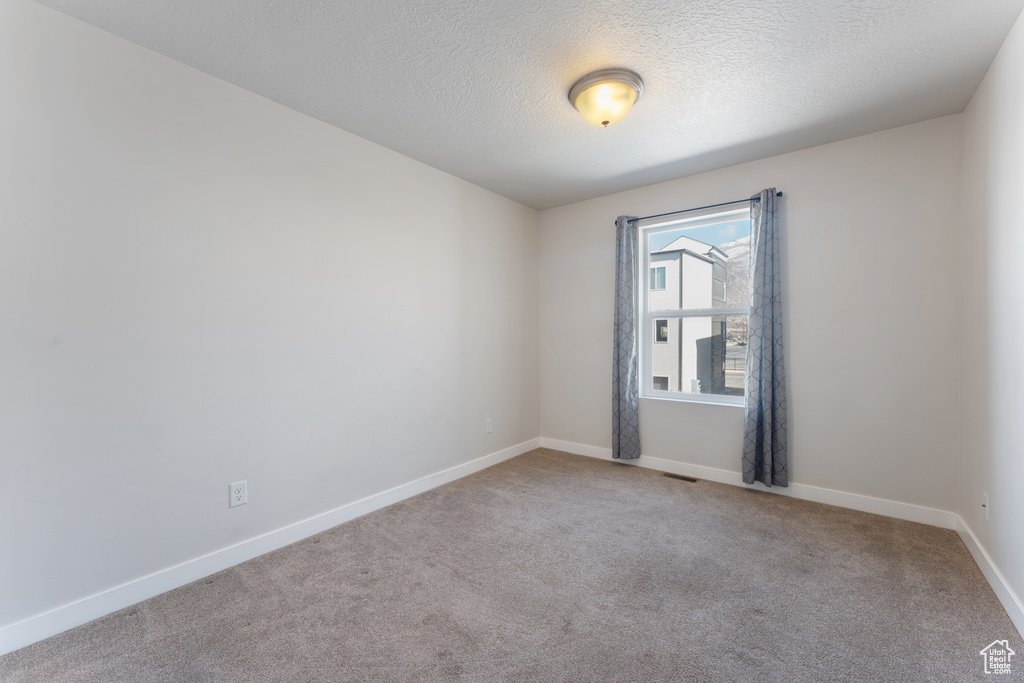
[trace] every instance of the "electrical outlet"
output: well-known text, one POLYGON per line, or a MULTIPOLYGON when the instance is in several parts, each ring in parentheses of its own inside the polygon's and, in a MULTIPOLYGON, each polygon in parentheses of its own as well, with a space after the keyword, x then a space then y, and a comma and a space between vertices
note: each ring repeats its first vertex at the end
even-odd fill
POLYGON ((489 418, 485 420, 485 434, 490 434, 493 432, 493 428, 492 419, 489 418))
POLYGON ((982 507, 984 510, 985 520, 989 519, 990 514, 989 497, 987 493, 982 493, 982 507))
POLYGON ((240 481, 229 485, 229 507, 234 507, 248 503, 247 502, 247 481, 240 481))

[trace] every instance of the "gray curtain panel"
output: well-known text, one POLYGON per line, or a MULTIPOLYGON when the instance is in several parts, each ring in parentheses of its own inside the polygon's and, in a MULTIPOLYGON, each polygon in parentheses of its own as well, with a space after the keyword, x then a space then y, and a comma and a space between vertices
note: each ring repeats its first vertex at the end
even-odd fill
POLYGON ((614 316, 612 450, 615 459, 634 459, 640 457, 640 444, 638 414, 638 371, 637 304, 637 238, 638 230, 635 217, 619 216, 616 222, 617 242, 616 257, 615 305, 614 316))
POLYGON ((758 480, 768 486, 788 486, 787 408, 783 351, 783 319, 778 230, 775 188, 768 188, 751 199, 752 234, 750 304, 746 361, 746 403, 742 460, 743 481, 748 484, 758 480))

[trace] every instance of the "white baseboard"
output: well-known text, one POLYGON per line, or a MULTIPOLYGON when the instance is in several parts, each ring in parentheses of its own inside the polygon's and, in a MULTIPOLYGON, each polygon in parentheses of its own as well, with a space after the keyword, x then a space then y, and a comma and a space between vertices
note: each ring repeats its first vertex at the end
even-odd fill
POLYGON ((541 439, 532 439, 503 450, 367 497, 247 540, 147 575, 7 626, 0 628, 0 656, 142 601, 303 539, 373 511, 473 473, 539 447, 541 439))
MULTIPOLYGON (((365 514, 455 480, 539 447, 543 447, 611 461, 611 449, 541 437, 387 490, 239 543, 139 578, 10 625, 0 628, 0 656, 129 606, 303 539, 365 514)), ((747 486, 760 490, 947 528, 955 528, 984 574, 1019 632, 1024 633, 1024 604, 1007 582, 965 522, 955 513, 812 486, 793 484, 787 489, 747 486)), ((740 473, 641 455, 636 466, 744 487, 740 473)))
MULTIPOLYGON (((641 455, 639 459, 632 461, 615 461, 655 470, 668 472, 792 497, 926 524, 953 530, 956 526, 956 513, 921 506, 813 486, 794 483, 787 487, 766 487, 760 484, 748 485, 743 483, 741 472, 725 470, 641 455)), ((611 449, 541 437, 540 442, 543 447, 612 461, 611 449)))
POLYGON ((1008 583, 963 518, 956 515, 956 530, 976 562, 1019 633, 1024 637, 1024 603, 1008 583))

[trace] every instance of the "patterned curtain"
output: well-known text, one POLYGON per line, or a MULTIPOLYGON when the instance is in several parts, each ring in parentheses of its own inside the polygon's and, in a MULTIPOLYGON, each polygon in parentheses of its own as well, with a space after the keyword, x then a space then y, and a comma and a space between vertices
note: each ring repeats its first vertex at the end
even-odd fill
POLYGON ((637 238, 638 230, 635 217, 621 216, 616 220, 617 236, 614 325, 612 447, 613 459, 634 459, 640 457, 640 444, 638 414, 638 344, 636 323, 637 319, 637 238))
POLYGON ((758 480, 768 486, 788 486, 787 410, 783 353, 783 320, 778 229, 776 214, 776 190, 770 187, 751 200, 752 232, 750 306, 746 363, 746 402, 742 464, 743 481, 748 484, 758 480))

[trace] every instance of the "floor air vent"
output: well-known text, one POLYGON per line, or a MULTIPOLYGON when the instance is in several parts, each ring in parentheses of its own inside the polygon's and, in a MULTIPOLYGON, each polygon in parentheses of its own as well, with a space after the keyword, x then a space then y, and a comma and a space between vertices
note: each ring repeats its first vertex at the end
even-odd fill
POLYGON ((684 481, 693 483, 698 481, 698 479, 691 477, 683 475, 676 474, 665 472, 663 472, 662 475, 663 476, 684 481))

